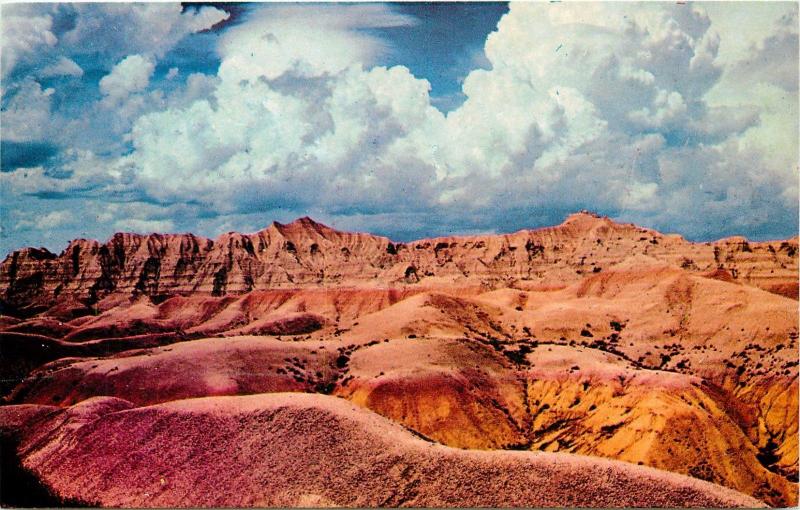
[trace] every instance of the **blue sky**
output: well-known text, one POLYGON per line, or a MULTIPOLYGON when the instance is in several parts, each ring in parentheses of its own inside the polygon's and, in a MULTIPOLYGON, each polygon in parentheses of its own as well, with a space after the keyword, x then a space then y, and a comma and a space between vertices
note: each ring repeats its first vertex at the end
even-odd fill
POLYGON ((60 251, 72 237, 108 238, 115 231, 193 232, 212 237, 229 230, 253 231, 307 214, 338 228, 372 231, 400 240, 439 234, 512 231, 557 223, 582 207, 699 241, 740 234, 759 240, 797 235, 798 43, 796 3, 763 3, 616 3, 192 4, 18 4, 2 6, 2 128, 0 132, 0 246, 4 253, 29 244, 60 251))
POLYGON ((489 63, 482 51, 487 35, 494 31, 501 16, 508 12, 508 4, 504 2, 491 3, 414 3, 400 4, 395 7, 397 11, 414 18, 415 23, 409 26, 375 29, 374 34, 389 41, 394 50, 382 58, 380 64, 390 66, 399 65, 408 67, 415 76, 423 77, 431 83, 431 102, 442 111, 450 111, 463 103, 465 97, 461 90, 463 80, 469 72, 477 68, 489 68, 489 63))

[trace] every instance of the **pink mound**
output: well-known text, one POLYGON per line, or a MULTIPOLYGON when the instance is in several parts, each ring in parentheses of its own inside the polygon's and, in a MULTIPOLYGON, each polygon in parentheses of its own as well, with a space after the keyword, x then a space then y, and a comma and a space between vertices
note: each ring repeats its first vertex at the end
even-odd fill
POLYGON ((117 398, 94 398, 57 413, 16 412, 14 407, 0 408, 0 427, 8 420, 19 421, 22 413, 33 417, 24 430, 19 450, 24 465, 62 498, 78 498, 104 506, 162 507, 257 506, 404 506, 665 507, 763 507, 756 499, 700 480, 625 463, 566 454, 459 450, 426 442, 380 416, 333 397, 304 394, 273 394, 238 397, 212 397, 171 402, 137 409, 117 398))
POLYGON ((44 366, 35 372, 9 396, 9 402, 18 403, 70 405, 95 396, 113 396, 141 405, 197 397, 274 392, 305 391, 322 391, 337 380, 338 371, 335 366, 337 349, 320 344, 285 342, 269 338, 249 337, 215 338, 178 343, 160 348, 126 352, 106 359, 62 359, 44 366))

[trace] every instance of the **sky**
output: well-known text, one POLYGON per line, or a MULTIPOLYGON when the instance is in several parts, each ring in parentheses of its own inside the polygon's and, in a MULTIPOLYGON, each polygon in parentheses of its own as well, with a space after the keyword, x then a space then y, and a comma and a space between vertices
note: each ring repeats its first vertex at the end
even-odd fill
POLYGON ((641 3, 509 3, 209 4, 5 4, 0 7, 2 43, 0 58, 0 252, 38 245, 59 253, 71 238, 107 239, 115 232, 191 232, 213 238, 226 231, 256 232, 275 220, 284 222, 306 215, 342 230, 368 231, 402 241, 437 235, 507 232, 561 223, 570 212, 585 209, 701 242, 739 234, 756 240, 786 238, 798 234, 798 6, 797 2, 641 3))

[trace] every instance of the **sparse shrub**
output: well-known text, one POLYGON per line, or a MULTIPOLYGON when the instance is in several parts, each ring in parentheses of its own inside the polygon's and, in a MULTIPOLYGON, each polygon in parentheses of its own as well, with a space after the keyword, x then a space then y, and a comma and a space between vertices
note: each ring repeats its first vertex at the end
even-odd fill
POLYGON ((503 351, 503 353, 508 359, 517 364, 522 365, 529 366, 529 363, 526 357, 526 352, 524 348, 527 348, 527 346, 520 346, 519 350, 511 351, 503 351))

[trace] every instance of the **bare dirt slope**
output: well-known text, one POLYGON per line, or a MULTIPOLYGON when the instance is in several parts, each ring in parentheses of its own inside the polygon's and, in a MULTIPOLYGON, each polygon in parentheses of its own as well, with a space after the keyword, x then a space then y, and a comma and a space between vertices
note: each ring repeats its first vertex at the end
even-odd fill
MULTIPOLYGON (((106 506, 163 507, 278 506, 408 506, 641 507, 663 506, 680 507, 761 506, 761 502, 727 489, 687 477, 622 463, 565 454, 457 450, 423 441, 385 419, 334 397, 297 394, 275 394, 240 397, 217 397, 177 401, 135 409, 131 403, 115 398, 94 398, 56 413, 25 413, 26 431, 19 449, 25 466, 38 474, 56 494, 106 506)), ((13 407, 0 409, 3 424, 20 419, 13 407)))

